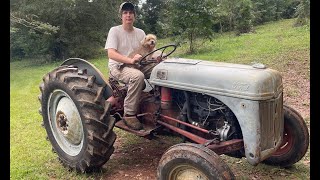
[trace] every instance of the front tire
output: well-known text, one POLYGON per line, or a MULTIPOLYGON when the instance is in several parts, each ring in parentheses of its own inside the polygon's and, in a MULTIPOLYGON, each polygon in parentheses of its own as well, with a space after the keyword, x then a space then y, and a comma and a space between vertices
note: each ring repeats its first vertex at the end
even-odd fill
POLYGON ((117 136, 113 131, 115 120, 109 113, 111 104, 103 98, 104 87, 96 83, 95 77, 87 74, 85 70, 79 70, 77 67, 64 65, 55 69, 43 77, 43 81, 40 86, 41 93, 39 97, 41 105, 41 113, 43 117, 43 123, 47 133, 49 141, 51 142, 53 149, 58 155, 60 162, 65 166, 69 168, 83 173, 99 169, 110 157, 114 150, 113 145, 117 136))
POLYGON ((291 166, 295 163, 302 159, 306 153, 309 145, 309 135, 307 126, 304 120, 298 112, 292 108, 288 106, 284 106, 284 124, 283 141, 281 145, 277 151, 270 157, 263 161, 263 163, 270 165, 285 167, 291 166))
POLYGON ((160 161, 158 167, 157 174, 158 180, 162 180, 197 179, 209 180, 218 179, 235 179, 234 175, 230 169, 215 152, 207 148, 202 145, 189 143, 181 143, 171 147, 165 152, 160 161))

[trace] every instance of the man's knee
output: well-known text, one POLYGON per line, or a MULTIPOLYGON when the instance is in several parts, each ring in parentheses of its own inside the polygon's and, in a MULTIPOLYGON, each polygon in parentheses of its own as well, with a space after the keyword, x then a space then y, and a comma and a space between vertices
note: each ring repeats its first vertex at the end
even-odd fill
POLYGON ((135 82, 140 84, 144 83, 144 78, 145 78, 144 74, 140 71, 139 71, 135 73, 134 73, 130 79, 131 82, 135 82))

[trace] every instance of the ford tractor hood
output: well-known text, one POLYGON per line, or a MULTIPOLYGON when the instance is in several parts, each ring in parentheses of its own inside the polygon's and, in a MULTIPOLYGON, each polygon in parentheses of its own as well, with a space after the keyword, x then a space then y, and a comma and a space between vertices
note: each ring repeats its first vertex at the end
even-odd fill
POLYGON ((245 65, 198 60, 179 58, 172 58, 164 61, 155 66, 152 72, 149 80, 152 85, 162 86, 177 89, 207 94, 215 94, 253 100, 265 100, 277 97, 282 91, 283 86, 282 83, 282 78, 279 72, 275 70, 267 68, 263 64, 245 65))

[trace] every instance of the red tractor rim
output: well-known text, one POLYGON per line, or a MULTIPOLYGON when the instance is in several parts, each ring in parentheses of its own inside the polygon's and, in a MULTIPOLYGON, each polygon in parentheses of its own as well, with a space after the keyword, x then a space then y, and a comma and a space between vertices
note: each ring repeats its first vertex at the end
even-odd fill
POLYGON ((290 128, 289 129, 285 123, 284 125, 283 140, 279 148, 273 155, 274 156, 282 156, 284 154, 288 153, 292 148, 294 143, 294 139, 292 131, 290 128))

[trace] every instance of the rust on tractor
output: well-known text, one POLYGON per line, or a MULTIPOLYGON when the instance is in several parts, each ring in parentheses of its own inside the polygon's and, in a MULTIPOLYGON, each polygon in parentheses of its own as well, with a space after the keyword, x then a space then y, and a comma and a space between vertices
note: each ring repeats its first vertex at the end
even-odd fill
MULTIPOLYGON (((189 132, 182 129, 178 127, 174 126, 171 125, 162 121, 156 121, 160 124, 184 136, 194 141, 199 144, 212 144, 207 146, 209 149, 213 150, 218 154, 226 153, 231 152, 242 149, 244 147, 243 140, 241 139, 235 139, 227 141, 221 142, 217 142, 213 140, 215 139, 206 139, 199 136, 194 133, 189 132), (213 144, 210 143, 215 143, 213 144)), ((184 122, 177 119, 173 118, 160 114, 159 116, 165 119, 179 123, 187 126, 204 133, 210 134, 212 132, 201 128, 184 122)))
POLYGON ((121 109, 123 109, 123 103, 121 98, 119 97, 111 96, 106 100, 112 105, 111 112, 121 109))
POLYGON ((164 126, 169 129, 173 130, 173 131, 178 133, 186 137, 199 144, 203 144, 207 142, 207 140, 201 137, 189 132, 179 128, 171 125, 167 123, 160 121, 156 121, 160 124, 164 126))
MULTIPOLYGON (((218 154, 228 153, 231 152, 242 149, 244 147, 243 140, 241 139, 235 139, 222 142, 217 142, 213 140, 209 140, 196 135, 197 134, 192 133, 171 125, 162 121, 156 121, 160 124, 184 136, 194 141, 199 144, 209 144, 213 142, 216 143, 206 146, 210 149, 214 151, 218 154)), ((200 131, 206 133, 210 134, 211 132, 207 130, 201 128, 184 122, 164 115, 160 114, 161 117, 166 119, 180 123, 200 131)))
POLYGON ((197 126, 195 126, 189 123, 184 122, 174 118, 160 114, 161 117, 169 120, 174 121, 178 123, 182 124, 195 129, 205 133, 209 134, 212 132, 207 130, 206 130, 197 126))
POLYGON ((242 149, 244 147, 242 139, 234 139, 230 140, 218 143, 219 144, 213 144, 206 146, 210 149, 214 151, 218 154, 229 153, 238 150, 242 149))
POLYGON ((161 88, 161 108, 165 110, 168 109, 172 108, 171 107, 172 101, 172 97, 170 88, 162 87, 161 88))
POLYGON ((68 120, 66 116, 62 111, 58 111, 56 115, 56 118, 57 126, 60 130, 62 132, 65 134, 67 130, 68 126, 67 122, 68 120))

